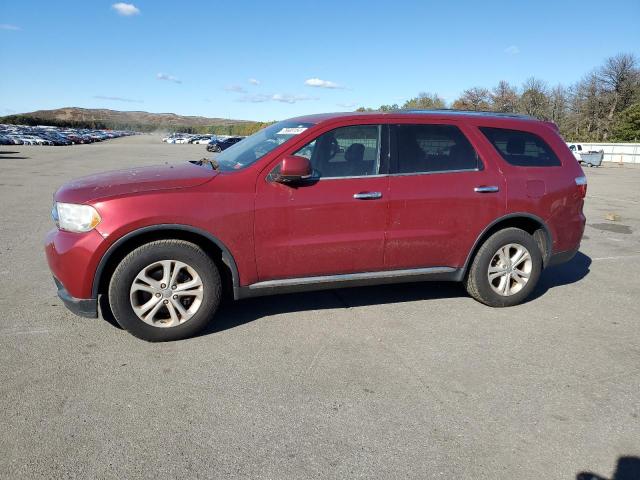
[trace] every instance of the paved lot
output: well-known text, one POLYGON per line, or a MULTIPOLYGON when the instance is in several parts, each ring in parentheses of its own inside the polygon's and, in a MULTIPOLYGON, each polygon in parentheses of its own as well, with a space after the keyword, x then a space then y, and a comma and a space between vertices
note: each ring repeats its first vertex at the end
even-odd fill
POLYGON ((158 138, 141 135, 82 147, 0 147, 0 476, 4 478, 254 478, 277 479, 328 478, 446 478, 571 479, 584 470, 611 477, 620 456, 640 455, 640 169, 612 167, 585 170, 589 179, 586 237, 580 254, 568 265, 545 272, 535 299, 519 307, 497 310, 472 301, 457 284, 417 284, 351 289, 253 299, 225 306, 216 324, 198 338, 168 344, 146 344, 102 320, 80 319, 67 312, 56 296, 42 251, 42 239, 50 224, 51 192, 68 179, 100 170, 202 157, 205 146, 162 145, 158 138), (603 217, 611 211, 621 215, 621 222, 609 222, 603 217))

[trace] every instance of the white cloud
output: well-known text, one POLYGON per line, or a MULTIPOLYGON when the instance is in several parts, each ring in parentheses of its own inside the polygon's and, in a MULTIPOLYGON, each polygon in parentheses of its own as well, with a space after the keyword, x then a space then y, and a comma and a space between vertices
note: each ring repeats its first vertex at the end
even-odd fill
POLYGON ((120 15, 123 16, 131 16, 140 14, 140 11, 135 5, 122 2, 112 4, 112 8, 120 15))
POLYGON ((260 85, 261 82, 257 79, 253 78, 249 78, 248 81, 249 84, 254 85, 260 85))
POLYGON ((9 24, 0 24, 0 30, 4 30, 17 31, 21 30, 21 28, 15 25, 9 24))
POLYGON ((238 98, 237 101, 239 102, 258 103, 267 102, 271 100, 271 95, 261 94, 257 94, 253 95, 244 95, 238 98))
POLYGON ((505 48, 504 52, 509 55, 516 55, 520 53, 520 51, 519 47, 515 45, 508 46, 510 47, 505 48))
POLYGON ((236 100, 240 102, 256 103, 271 102, 271 101, 283 103, 293 104, 300 101, 318 100, 318 97, 314 97, 306 95, 298 95, 275 93, 277 94, 266 94, 244 95, 236 100))
POLYGON ((340 85, 334 82, 317 78, 311 78, 304 81, 305 85, 312 87, 332 89, 338 89, 345 88, 340 85))
POLYGON ((316 100, 319 98, 317 97, 313 97, 305 95, 301 95, 279 94, 275 94, 272 96, 272 100, 279 102, 293 104, 299 101, 316 100))
POLYGON ((224 86, 224 90, 229 92, 240 93, 245 93, 247 92, 245 88, 239 85, 235 84, 232 85, 224 86))
POLYGON ((169 81, 180 84, 183 82, 181 80, 171 75, 163 73, 158 73, 156 77, 158 80, 162 80, 169 81))
POLYGON ((132 99, 128 98, 115 96, 110 96, 96 95, 92 98, 103 100, 122 102, 129 103, 143 103, 143 101, 141 100, 132 99))
POLYGON ((351 102, 347 102, 345 103, 341 103, 335 104, 338 106, 342 108, 350 109, 356 106, 358 104, 351 102))

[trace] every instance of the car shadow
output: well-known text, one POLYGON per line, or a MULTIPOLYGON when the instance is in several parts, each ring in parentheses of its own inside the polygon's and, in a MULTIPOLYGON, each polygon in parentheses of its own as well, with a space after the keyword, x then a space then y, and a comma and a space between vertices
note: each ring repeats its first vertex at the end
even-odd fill
POLYGON ((636 480, 640 479, 640 458, 633 456, 623 456, 618 458, 616 469, 612 477, 609 479, 593 472, 581 472, 576 475, 576 480, 636 480))
POLYGON ((264 317, 289 313, 328 309, 348 308, 372 305, 394 304, 408 302, 445 298, 453 298, 467 296, 460 284, 452 282, 421 282, 413 283, 334 289, 309 292, 285 294, 245 299, 238 301, 230 301, 223 303, 214 320, 198 335, 206 335, 237 327, 264 317))
MULTIPOLYGON (((410 283, 348 288, 280 295, 247 299, 235 302, 231 301, 224 302, 214 319, 198 336, 206 335, 219 332, 246 324, 264 317, 288 313, 327 309, 347 308, 376 305, 397 304, 408 302, 464 297, 468 296, 461 283, 449 282, 419 282, 410 283)), ((589 273, 591 258, 579 251, 572 260, 544 271, 535 290, 526 302, 534 300, 553 288, 574 283, 582 279, 589 273)))
POLYGON ((21 153, 18 151, 14 151, 0 150, 0 159, 29 159, 29 157, 23 156, 13 156, 13 155, 21 153))
POLYGON ((527 302, 535 300, 545 294, 549 289, 578 282, 589 274, 592 261, 590 257, 579 251, 571 260, 565 263, 548 268, 543 271, 536 287, 527 300, 527 302))

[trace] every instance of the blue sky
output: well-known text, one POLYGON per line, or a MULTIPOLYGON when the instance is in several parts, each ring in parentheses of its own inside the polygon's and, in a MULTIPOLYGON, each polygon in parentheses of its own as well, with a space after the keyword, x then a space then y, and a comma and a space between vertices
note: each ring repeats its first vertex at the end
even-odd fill
POLYGON ((609 56, 625 51, 640 56, 640 0, 612 0, 607 2, 547 0, 480 1, 378 1, 342 0, 254 1, 188 1, 128 0, 117 5, 115 1, 18 1, 0 0, 0 115, 68 106, 138 110, 242 119, 275 120, 306 113, 351 110, 356 107, 400 103, 422 91, 436 92, 451 102, 466 88, 477 86, 493 87, 501 78, 519 85, 532 74, 552 84, 574 82, 609 56))

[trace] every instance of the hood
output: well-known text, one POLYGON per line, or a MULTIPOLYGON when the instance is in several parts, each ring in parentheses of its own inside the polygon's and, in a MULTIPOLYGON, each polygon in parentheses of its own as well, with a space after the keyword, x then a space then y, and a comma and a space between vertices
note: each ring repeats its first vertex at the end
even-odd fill
POLYGON ((173 165, 169 164, 112 171, 92 175, 74 180, 62 186, 55 195, 55 201, 73 203, 87 203, 98 199, 136 193, 192 187, 203 184, 215 177, 217 172, 208 168, 186 162, 182 164, 173 165))

